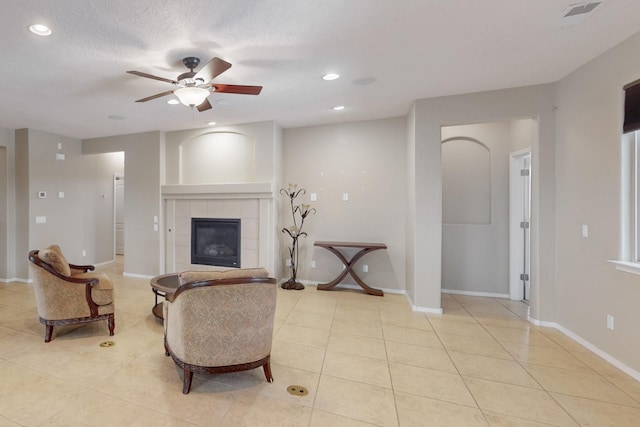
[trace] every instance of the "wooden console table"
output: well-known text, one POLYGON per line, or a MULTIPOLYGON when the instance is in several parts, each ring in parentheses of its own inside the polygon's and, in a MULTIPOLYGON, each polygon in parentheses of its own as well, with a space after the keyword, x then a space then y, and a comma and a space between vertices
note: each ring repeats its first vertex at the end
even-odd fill
POLYGON ((340 242, 322 241, 316 241, 313 246, 323 247, 336 255, 344 264, 345 268, 337 278, 328 283, 317 285, 317 290, 330 290, 338 284, 349 274, 353 277, 357 284, 366 292, 371 295, 380 296, 384 295, 382 291, 370 287, 359 278, 353 269, 356 262, 366 254, 375 250, 384 249, 388 248, 385 244, 379 243, 340 242), (336 248, 355 248, 360 250, 349 260, 336 248))

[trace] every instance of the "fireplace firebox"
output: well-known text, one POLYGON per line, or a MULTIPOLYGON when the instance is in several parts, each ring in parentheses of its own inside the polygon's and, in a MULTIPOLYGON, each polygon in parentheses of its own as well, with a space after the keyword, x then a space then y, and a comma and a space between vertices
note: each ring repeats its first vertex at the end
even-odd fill
POLYGON ((240 267, 241 239, 240 227, 241 223, 241 219, 192 218, 191 225, 191 263, 195 264, 228 267, 240 267))

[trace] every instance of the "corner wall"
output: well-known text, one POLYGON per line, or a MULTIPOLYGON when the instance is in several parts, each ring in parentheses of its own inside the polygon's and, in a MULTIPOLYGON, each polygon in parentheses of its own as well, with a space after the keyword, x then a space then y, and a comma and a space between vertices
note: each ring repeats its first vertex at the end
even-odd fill
MULTIPOLYGON (((415 168, 415 177, 410 177, 407 186, 414 193, 409 195, 410 204, 408 209, 415 212, 415 254, 408 254, 409 258, 414 259, 413 270, 407 272, 415 282, 414 306, 430 310, 439 310, 441 306, 440 296, 442 247, 442 180, 440 159, 441 155, 441 128, 445 126, 492 122, 524 118, 536 118, 538 125, 538 135, 532 148, 533 166, 532 178, 533 186, 532 253, 532 294, 531 298, 532 316, 538 319, 555 320, 555 125, 554 108, 555 92, 554 85, 534 86, 479 93, 419 100, 414 103, 413 112, 415 116, 415 155, 409 168, 415 168), (415 189, 412 182, 415 178, 415 189)), ((411 147, 413 143, 410 137, 407 144, 411 147)))
POLYGON ((125 198, 125 240, 124 273, 128 275, 144 277, 152 277, 160 274, 161 250, 160 235, 159 230, 154 230, 154 217, 158 217, 160 222, 158 227, 162 227, 161 212, 160 184, 162 180, 161 173, 162 148, 164 144, 164 134, 158 131, 109 137, 88 139, 82 141, 82 154, 95 154, 125 151, 125 177, 126 181, 125 198))
POLYGON ((558 83, 557 143, 557 245, 558 323, 635 370, 640 372, 640 341, 638 333, 638 302, 640 298, 640 276, 616 270, 608 259, 621 259, 623 242, 627 236, 622 235, 621 217, 625 215, 623 199, 621 143, 624 99, 623 86, 640 78, 640 35, 636 35, 570 74, 558 83), (615 317, 615 330, 608 330, 606 326, 607 313, 615 317), (589 237, 581 237, 582 224, 589 225, 589 237))

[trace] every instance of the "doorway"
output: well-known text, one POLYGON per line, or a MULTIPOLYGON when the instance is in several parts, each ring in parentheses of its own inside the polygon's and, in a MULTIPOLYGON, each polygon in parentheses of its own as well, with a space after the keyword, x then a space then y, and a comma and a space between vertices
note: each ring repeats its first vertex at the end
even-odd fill
POLYGON ((114 234, 115 232, 114 242, 115 250, 114 248, 115 255, 124 255, 124 236, 125 238, 124 230, 125 226, 124 203, 125 179, 123 174, 114 174, 114 234))
POLYGON ((511 153, 510 160, 510 200, 509 204, 510 228, 509 248, 510 258, 509 278, 510 286, 510 300, 521 300, 528 303, 530 292, 530 255, 531 195, 531 149, 528 148, 511 153))

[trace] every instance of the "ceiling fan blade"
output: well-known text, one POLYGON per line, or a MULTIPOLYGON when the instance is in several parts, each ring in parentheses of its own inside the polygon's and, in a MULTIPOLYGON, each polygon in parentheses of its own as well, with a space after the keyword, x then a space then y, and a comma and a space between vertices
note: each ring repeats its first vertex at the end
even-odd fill
POLYGON ((215 92, 228 93, 238 94, 257 95, 262 91, 262 86, 233 85, 220 84, 215 83, 210 85, 215 88, 215 92))
POLYGON ((211 80, 230 68, 231 64, 219 58, 214 57, 199 71, 198 71, 194 77, 196 79, 202 79, 206 83, 210 82, 211 80))
POLYGON ((211 109, 212 107, 208 99, 205 99, 201 104, 196 107, 199 112, 205 111, 211 109))
POLYGON ((168 91, 154 95, 144 98, 134 101, 136 102, 144 102, 158 98, 168 95, 173 93, 173 90, 169 90, 171 91, 168 91))
POLYGON ((127 71, 127 73, 156 80, 170 83, 175 84, 177 84, 177 82, 173 80, 164 78, 162 77, 155 76, 147 73, 136 71, 127 71))

